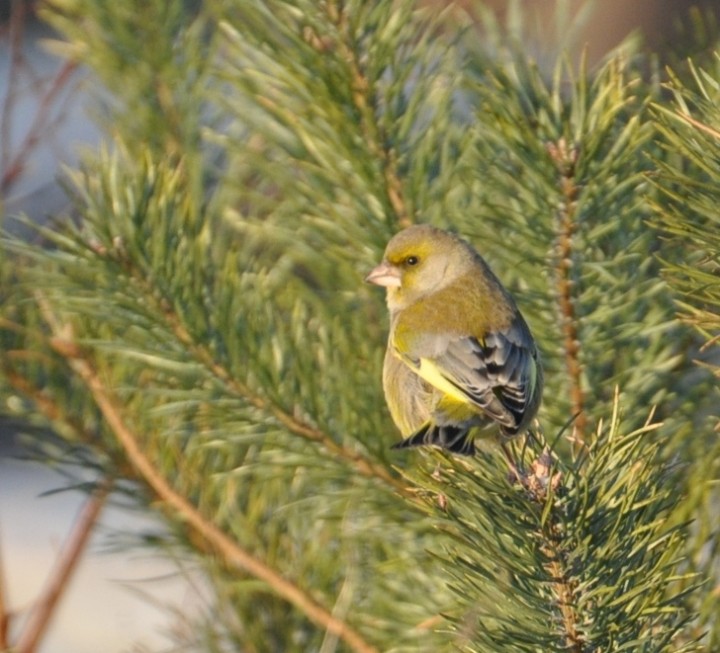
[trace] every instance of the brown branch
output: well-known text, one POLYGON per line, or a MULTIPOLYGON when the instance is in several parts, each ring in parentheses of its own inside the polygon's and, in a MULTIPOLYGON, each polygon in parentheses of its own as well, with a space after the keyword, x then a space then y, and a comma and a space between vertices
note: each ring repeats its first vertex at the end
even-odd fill
POLYGON ((15 90, 17 86, 19 73, 23 58, 22 54, 26 7, 25 2, 12 2, 11 7, 10 19, 8 25, 8 43, 10 51, 10 57, 6 92, 0 115, 0 170, 0 191, 6 188, 5 181, 6 170, 11 156, 10 152, 12 127, 12 110, 15 99, 15 90))
POLYGON ((3 172, 0 181, 0 192, 5 192, 26 169, 27 160, 40 140, 48 134, 51 104, 56 98, 59 93, 63 90, 69 79, 78 66, 77 63, 68 61, 64 63, 53 79, 41 99, 29 129, 18 149, 3 172))
POLYGON ((562 618, 566 645, 565 650, 575 653, 582 653, 586 650, 584 639, 577 629, 578 619, 574 604, 574 595, 575 591, 574 584, 566 575, 564 562, 559 556, 559 551, 551 545, 544 550, 551 559, 547 566, 548 571, 551 576, 562 618))
MULTIPOLYGON (((81 349, 72 341, 72 330, 59 322, 42 294, 35 294, 43 315, 54 336, 50 343, 53 349, 64 358, 89 389, 97 405, 127 456, 131 470, 163 503, 162 509, 167 513, 181 516, 183 524, 201 550, 221 555, 228 567, 242 570, 266 582, 279 595, 303 611, 311 620, 345 641, 350 648, 360 653, 376 653, 376 648, 364 641, 362 636, 341 620, 335 617, 303 590, 284 578, 274 570, 242 549, 222 531, 202 516, 195 506, 174 490, 142 451, 137 437, 123 422, 115 398, 111 396, 88 360, 82 356, 81 349)), ((32 400, 43 415, 51 421, 62 421, 75 430, 82 441, 91 443, 94 438, 81 427, 77 421, 70 419, 58 405, 21 375, 6 364, 2 372, 14 388, 32 400)), ((223 374, 224 370, 220 367, 216 372, 223 374)))
POLYGON ((579 619, 575 605, 575 596, 577 585, 568 575, 568 561, 562 546, 564 531, 561 524, 557 523, 551 516, 543 530, 544 543, 542 549, 548 560, 546 568, 551 578, 558 606, 562 616, 562 622, 565 635, 566 650, 572 653, 582 653, 586 650, 585 645, 585 639, 578 628, 579 619))
POLYGON ((16 101, 15 89, 18 85, 18 77, 24 61, 22 51, 27 8, 25 2, 12 2, 9 29, 10 50, 11 54, 8 85, 0 116, 0 141, 3 145, 0 151, 0 195, 7 191, 26 169, 27 160, 41 139, 49 133, 52 104, 61 91, 65 88, 69 79, 78 66, 76 62, 65 61, 49 83, 43 83, 44 89, 28 131, 14 153, 10 151, 11 142, 13 105, 16 101))
POLYGON ((281 575, 275 570, 243 549, 223 531, 203 516, 196 507, 183 496, 176 492, 144 453, 137 436, 124 422, 116 400, 107 389, 90 362, 75 343, 67 338, 67 330, 61 329, 51 343, 54 350, 63 357, 89 390, 108 425, 123 448, 132 466, 147 485, 183 522, 207 542, 229 567, 244 571, 268 584, 276 593, 300 610, 313 622, 341 638, 351 649, 360 653, 376 653, 377 649, 370 644, 356 631, 343 621, 335 617, 305 591, 281 575))
POLYGON ((49 578, 42 596, 36 602, 28 620, 13 650, 17 653, 34 653, 47 629, 63 594, 68 586, 68 582, 76 568, 88 543, 95 524, 101 512, 113 482, 107 478, 94 492, 84 505, 72 532, 57 561, 53 572, 49 578))
POLYGON ((587 417, 584 410, 585 400, 582 379, 582 366, 580 360, 580 346, 578 330, 578 318, 575 306, 573 272, 573 238, 576 228, 575 215, 577 203, 578 186, 575 182, 575 166, 577 158, 577 150, 570 148, 563 138, 556 143, 548 143, 547 149, 560 174, 560 188, 563 199, 559 217, 559 225, 556 276, 566 370, 570 381, 571 412, 577 416, 573 424, 572 440, 575 447, 580 447, 584 441, 587 424, 587 417))
POLYGON ((0 548, 0 651, 5 651, 9 649, 9 645, 8 636, 12 615, 9 609, 6 599, 6 585, 2 552, 0 548))
MULTIPOLYGON (((566 531, 556 516, 554 508, 540 529, 540 550, 546 559, 545 568, 551 579, 551 583, 562 618, 562 623, 565 636, 565 650, 575 653, 583 653, 586 649, 585 638, 579 628, 579 619, 575 604, 577 582, 572 579, 568 571, 570 566, 564 546, 566 531)), ((549 449, 545 448, 543 452, 532 462, 529 473, 520 477, 523 485, 542 515, 548 501, 553 501, 562 490, 563 474, 555 468, 556 461, 549 449)))
MULTIPOLYGON (((416 499, 415 493, 410 490, 383 465, 377 463, 358 452, 338 444, 328 433, 287 412, 281 407, 251 390, 248 386, 236 378, 225 368, 217 362, 210 351, 202 345, 197 343, 182 323, 181 319, 173 309, 170 301, 159 295, 158 289, 150 286, 145 275, 141 274, 121 252, 117 251, 113 253, 117 261, 148 298, 152 298, 156 308, 162 315, 168 327, 181 344, 190 352, 192 356, 233 394, 245 401, 255 408, 271 416, 291 433, 321 445, 330 453, 340 459, 349 462, 361 476, 380 480, 406 499, 416 499)), ((46 305, 46 301, 41 296, 35 295, 42 307, 46 305)), ((47 320, 53 319, 46 306, 45 311, 47 320)))
MULTIPOLYGON (((36 608, 21 634, 20 640, 14 651, 34 651, 51 619, 62 592, 84 548, 92 526, 99 513, 111 483, 108 479, 86 504, 79 522, 74 530, 75 535, 63 554, 63 558, 57 564, 55 574, 48 583, 45 598, 38 601, 36 608)), ((10 365, 11 361, 26 358, 22 352, 7 352, 2 367, 2 372, 5 379, 15 390, 34 403, 37 410, 50 422, 61 422, 72 430, 79 440, 91 445, 96 439, 93 434, 84 429, 77 418, 68 414, 64 409, 10 365)), ((0 650, 8 649, 7 634, 11 615, 0 608, 0 632, 0 650)))

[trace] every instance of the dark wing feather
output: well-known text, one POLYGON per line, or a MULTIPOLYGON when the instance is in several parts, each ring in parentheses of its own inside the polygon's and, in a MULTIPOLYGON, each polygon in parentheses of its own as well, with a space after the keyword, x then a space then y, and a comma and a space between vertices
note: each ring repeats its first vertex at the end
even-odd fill
POLYGON ((489 417, 499 424, 506 435, 514 435, 526 424, 528 411, 532 408, 538 377, 534 345, 524 323, 516 324, 506 332, 489 332, 482 341, 472 337, 458 339, 449 343, 445 351, 432 359, 444 378, 460 391, 489 417))
POLYGON ((439 425, 429 420, 422 425, 415 433, 392 446, 393 449, 409 448, 430 445, 437 446, 457 454, 471 456, 475 454, 475 448, 473 440, 469 436, 469 427, 462 425, 439 425))

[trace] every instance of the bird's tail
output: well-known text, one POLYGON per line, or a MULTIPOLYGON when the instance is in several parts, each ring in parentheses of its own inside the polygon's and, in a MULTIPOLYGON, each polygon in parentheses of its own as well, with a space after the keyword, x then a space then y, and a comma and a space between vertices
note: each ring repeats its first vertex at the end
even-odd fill
POLYGON ((424 424, 413 434, 400 442, 393 445, 393 449, 409 448, 420 446, 436 446, 457 454, 471 456, 475 454, 475 448, 473 438, 469 437, 470 428, 447 425, 438 425, 429 420, 424 424))

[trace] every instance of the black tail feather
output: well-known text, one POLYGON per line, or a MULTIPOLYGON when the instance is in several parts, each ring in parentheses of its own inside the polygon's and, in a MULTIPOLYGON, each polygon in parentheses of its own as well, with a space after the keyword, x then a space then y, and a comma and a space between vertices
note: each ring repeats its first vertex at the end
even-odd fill
POLYGON ((418 431, 400 442, 393 445, 392 449, 408 448, 422 446, 436 446, 457 454, 471 456, 475 454, 475 448, 473 440, 469 435, 469 429, 467 428, 446 425, 439 426, 427 421, 418 431))

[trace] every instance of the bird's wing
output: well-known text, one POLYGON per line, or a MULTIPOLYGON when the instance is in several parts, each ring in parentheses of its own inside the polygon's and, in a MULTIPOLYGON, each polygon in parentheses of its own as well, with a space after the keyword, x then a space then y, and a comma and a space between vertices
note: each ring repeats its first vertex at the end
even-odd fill
POLYGON ((530 336, 524 325, 516 324, 505 332, 489 332, 484 338, 466 337, 450 340, 443 349, 431 357, 417 359, 415 363, 418 374, 441 391, 461 400, 469 401, 476 405, 489 417, 496 422, 510 435, 518 431, 532 398, 537 372, 530 336))

